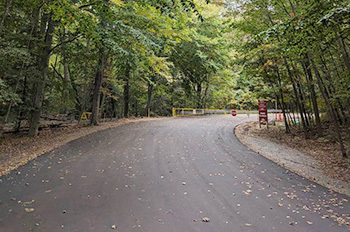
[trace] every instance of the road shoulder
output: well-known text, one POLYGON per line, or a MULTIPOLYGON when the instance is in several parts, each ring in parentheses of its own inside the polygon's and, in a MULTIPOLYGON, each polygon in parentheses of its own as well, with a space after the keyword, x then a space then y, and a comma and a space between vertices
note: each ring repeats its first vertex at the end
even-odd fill
POLYGON ((131 118, 129 119, 121 119, 116 121, 101 123, 96 126, 84 126, 76 124, 72 124, 61 128, 44 130, 40 132, 39 136, 32 138, 25 136, 20 136, 2 139, 0 142, 0 177, 6 175, 33 160, 45 154, 70 142, 94 133, 128 124, 148 121, 165 119, 163 118, 131 118))
POLYGON ((322 171, 323 166, 321 162, 306 154, 298 150, 283 144, 277 143, 269 139, 258 136, 252 133, 254 129, 255 123, 249 122, 251 123, 245 123, 238 125, 235 129, 235 134, 240 141, 250 149, 259 154, 285 168, 334 191, 350 196, 350 184, 327 175, 322 171))

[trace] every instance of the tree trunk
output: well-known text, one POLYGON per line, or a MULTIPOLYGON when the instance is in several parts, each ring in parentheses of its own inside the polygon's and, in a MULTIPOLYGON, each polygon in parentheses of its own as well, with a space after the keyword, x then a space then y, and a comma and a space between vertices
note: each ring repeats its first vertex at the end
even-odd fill
POLYGON ((317 100, 317 96, 316 94, 314 81, 309 60, 309 54, 311 54, 312 53, 308 52, 305 57, 305 61, 303 63, 304 69, 305 67, 306 77, 308 78, 306 78, 308 85, 309 90, 311 94, 310 98, 311 98, 312 107, 315 115, 316 124, 316 128, 318 136, 322 136, 322 126, 321 122, 320 113, 318 106, 317 100))
POLYGON ((91 118, 90 125, 98 125, 99 121, 100 113, 100 101, 101 89, 102 81, 104 73, 104 52, 103 48, 100 48, 100 52, 99 50, 100 55, 99 59, 95 76, 94 88, 93 93, 92 112, 91 118))
POLYGON ((129 90, 130 92, 130 83, 131 71, 131 67, 132 66, 128 65, 126 66, 125 81, 126 82, 124 86, 124 117, 127 118, 129 117, 129 106, 130 102, 129 101, 130 95, 129 90))
POLYGON ((112 118, 116 118, 117 117, 116 110, 116 100, 113 98, 109 98, 111 99, 112 113, 112 118))
MULTIPOLYGON (((24 75, 23 79, 23 86, 21 98, 22 102, 18 109, 17 115, 14 127, 14 132, 19 132, 21 125, 21 121, 25 114, 24 105, 26 104, 27 100, 27 79, 28 79, 26 75, 24 75)), ((39 6, 33 10, 32 13, 31 27, 28 30, 29 34, 30 34, 32 38, 37 37, 37 31, 39 23, 40 13, 41 6, 39 6)), ((31 54, 34 47, 34 44, 33 40, 29 40, 27 46, 28 46, 28 50, 31 54)), ((22 66, 21 73, 26 66, 24 61, 22 66)))
POLYGON ((340 128, 334 112, 333 106, 331 104, 328 96, 327 95, 325 88, 324 90, 324 85, 322 85, 322 81, 321 76, 311 55, 310 60, 311 62, 316 75, 319 87, 327 107, 327 110, 331 119, 333 123, 334 129, 336 136, 337 137, 340 144, 340 148, 342 153, 343 158, 347 158, 347 155, 343 141, 340 128))
POLYGON ((55 26, 55 22, 53 22, 52 17, 52 12, 48 15, 44 15, 44 18, 47 18, 47 23, 42 23, 43 28, 47 28, 46 31, 45 36, 43 53, 41 57, 39 65, 41 73, 41 77, 38 81, 35 91, 34 99, 33 104, 33 109, 31 110, 30 125, 29 132, 29 136, 33 137, 38 135, 38 131, 40 122, 40 117, 43 100, 45 92, 45 82, 47 78, 49 70, 49 62, 51 51, 52 44, 53 40, 53 34, 55 26))
POLYGON ((148 111, 150 108, 152 100, 152 96, 154 85, 151 83, 149 83, 148 86, 148 97, 147 104, 145 110, 145 115, 148 116, 148 111))
POLYGON ((296 107, 298 108, 301 116, 302 124, 305 137, 306 138, 308 138, 309 137, 308 132, 307 125, 306 127, 305 119, 303 114, 303 110, 300 103, 298 91, 296 87, 295 81, 289 65, 288 62, 284 56, 284 63, 286 67, 288 74, 289 77, 292 84, 293 90, 294 91, 296 107))
MULTIPOLYGON (((61 37, 61 41, 62 45, 61 49, 63 66, 63 89, 62 96, 63 102, 66 102, 69 97, 69 78, 70 80, 69 71, 69 64, 67 60, 67 53, 66 44, 64 43, 66 35, 65 29, 63 29, 63 34, 61 37)), ((64 111, 66 114, 67 110, 67 104, 64 103, 64 111)))
POLYGON ((293 68, 294 74, 295 79, 296 77, 296 83, 295 83, 297 88, 300 99, 300 101, 299 103, 302 111, 301 114, 305 115, 301 117, 304 117, 306 126, 307 127, 307 131, 309 131, 310 123, 306 109, 305 105, 305 101, 306 101, 304 96, 305 94, 303 90, 303 87, 301 83, 301 79, 299 75, 298 74, 298 70, 292 60, 291 63, 293 68))
MULTIPOLYGON (((282 56, 284 64, 287 70, 288 76, 292 84, 296 102, 295 102, 298 109, 299 107, 299 111, 301 115, 302 122, 305 138, 307 138, 309 137, 308 132, 307 126, 306 126, 304 117, 303 115, 301 106, 299 100, 298 92, 296 88, 295 82, 290 66, 288 62, 287 57, 283 56, 282 56)), ((267 15, 272 26, 276 25, 275 24, 272 19, 270 14, 267 13, 267 15)), ((290 14, 288 10, 287 11, 282 1, 281 2, 287 14, 290 16, 290 14)), ((277 40, 280 44, 281 40, 280 37, 277 33, 277 40)), ((294 13, 295 15, 295 12, 294 13)))
POLYGON ((206 99, 208 94, 209 86, 209 82, 207 82, 204 92, 204 94, 201 101, 202 107, 203 108, 207 107, 206 106, 206 99))
POLYGON ((202 107, 202 83, 198 83, 200 84, 197 84, 197 103, 198 101, 197 105, 200 110, 202 107))
MULTIPOLYGON (((101 92, 100 99, 100 110, 103 114, 106 113, 106 107, 105 109, 106 105, 105 107, 106 101, 106 94, 102 93, 101 92)), ((98 115, 102 115, 101 113, 98 115)))
POLYGON ((305 105, 305 99, 304 94, 301 83, 300 84, 300 80, 298 77, 297 86, 296 84, 299 94, 300 98, 300 102, 302 111, 302 113, 304 116, 305 121, 307 128, 308 132, 309 131, 310 125, 310 120, 309 120, 305 105))
POLYGON ((322 136, 322 127, 319 110, 317 100, 317 96, 315 90, 314 82, 312 73, 311 68, 310 62, 309 61, 309 57, 308 53, 305 58, 304 67, 306 72, 308 87, 311 94, 311 100, 315 117, 316 124, 316 128, 318 135, 318 136, 322 136))
MULTIPOLYGON (((85 112, 87 103, 90 100, 86 100, 90 98, 90 85, 88 85, 84 83, 82 86, 81 94, 82 98, 82 101, 80 109, 78 110, 79 114, 79 118, 78 123, 80 123, 82 113, 85 112)), ((89 63, 87 58, 86 61, 84 65, 83 73, 83 77, 86 81, 89 77, 88 66, 89 63)), ((85 50, 86 57, 88 57, 90 49, 89 50, 90 44, 90 38, 87 38, 87 42, 86 51, 85 50)))
POLYGON ((330 87, 330 90, 333 92, 330 92, 331 95, 336 96, 335 98, 340 110, 340 112, 339 113, 337 109, 337 115, 338 115, 340 119, 341 124, 344 120, 345 124, 347 121, 346 113, 340 98, 337 93, 337 89, 334 85, 335 83, 332 77, 331 71, 330 70, 327 65, 326 61, 323 55, 320 55, 319 57, 321 61, 322 65, 322 67, 321 69, 325 75, 330 87))
POLYGON ((279 89, 281 101, 281 105, 283 116, 285 120, 284 119, 285 127, 285 132, 288 134, 290 134, 290 129, 287 118, 286 113, 286 109, 284 99, 283 89, 282 88, 281 77, 278 67, 277 70, 276 69, 278 79, 279 89))
POLYGON ((137 99, 135 101, 135 117, 136 117, 140 116, 138 114, 138 107, 139 103, 137 99))

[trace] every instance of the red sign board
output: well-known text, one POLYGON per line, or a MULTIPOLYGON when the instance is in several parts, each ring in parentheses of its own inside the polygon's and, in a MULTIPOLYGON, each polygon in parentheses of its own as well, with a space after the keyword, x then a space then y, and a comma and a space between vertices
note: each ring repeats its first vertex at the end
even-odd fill
POLYGON ((237 111, 232 111, 232 116, 237 116, 237 111))
POLYGON ((258 104, 259 108, 259 124, 262 125, 268 125, 268 115, 267 102, 263 101, 260 101, 260 99, 258 104))

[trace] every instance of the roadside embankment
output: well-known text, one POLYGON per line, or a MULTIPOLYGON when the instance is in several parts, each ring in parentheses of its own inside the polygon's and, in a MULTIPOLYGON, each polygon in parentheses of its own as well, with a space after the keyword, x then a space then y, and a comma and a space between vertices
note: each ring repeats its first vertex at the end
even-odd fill
POLYGON ((254 151, 278 164, 283 167, 319 184, 337 192, 350 196, 350 173, 349 160, 346 160, 341 157, 336 144, 327 143, 315 140, 306 140, 298 136, 288 135, 277 129, 273 128, 269 130, 263 129, 259 129, 256 121, 239 125, 235 129, 235 133, 239 140, 249 148, 254 151))

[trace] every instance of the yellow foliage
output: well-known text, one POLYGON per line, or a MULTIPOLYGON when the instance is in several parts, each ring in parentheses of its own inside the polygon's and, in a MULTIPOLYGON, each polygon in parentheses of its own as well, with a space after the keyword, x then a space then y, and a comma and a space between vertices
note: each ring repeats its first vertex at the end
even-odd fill
POLYGON ((121 6, 124 5, 124 2, 121 0, 109 0, 117 6, 121 6))

